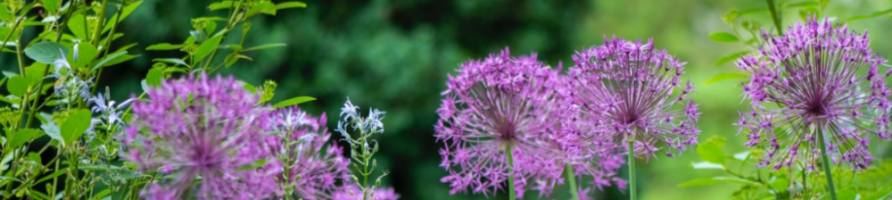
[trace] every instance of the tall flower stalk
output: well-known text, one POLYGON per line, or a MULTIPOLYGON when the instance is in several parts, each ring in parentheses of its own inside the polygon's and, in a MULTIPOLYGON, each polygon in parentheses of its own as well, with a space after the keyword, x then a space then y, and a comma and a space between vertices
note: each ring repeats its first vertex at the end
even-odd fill
POLYGON ((808 171, 815 171, 815 160, 821 160, 830 198, 836 199, 830 167, 835 164, 849 165, 858 170, 865 169, 870 163, 872 157, 867 149, 870 142, 868 134, 889 140, 890 103, 888 97, 890 91, 886 86, 884 80, 892 71, 880 74, 877 66, 885 64, 886 60, 878 57, 870 50, 867 32, 861 34, 848 30, 847 25, 833 26, 828 19, 820 23, 816 17, 811 17, 805 22, 789 28, 782 36, 761 35, 768 44, 759 49, 759 53, 742 57, 736 63, 742 70, 753 73, 749 83, 743 84, 746 99, 751 100, 750 111, 741 113, 741 120, 736 123, 750 140, 744 145, 766 149, 766 155, 758 164, 759 168, 771 166, 773 170, 797 166, 808 171))
POLYGON ((588 131, 599 134, 598 138, 608 140, 604 142, 626 147, 629 165, 629 186, 631 198, 636 200, 637 194, 635 183, 635 157, 649 158, 658 151, 662 151, 668 156, 672 156, 683 151, 688 147, 697 143, 697 137, 700 132, 695 125, 700 114, 697 109, 697 105, 687 99, 693 88, 689 81, 684 87, 680 85, 680 77, 684 72, 683 64, 663 50, 654 50, 650 39, 646 44, 639 41, 633 42, 615 38, 609 39, 605 38, 605 44, 580 51, 573 56, 576 66, 571 68, 569 72, 575 92, 575 101, 579 108, 588 131), (658 142, 667 145, 665 149, 657 148, 658 142), (676 104, 683 104, 684 109, 673 109, 676 104), (681 92, 673 93, 676 87, 681 87, 681 92))
MULTIPOLYGON (((353 181, 357 183, 358 189, 362 192, 361 196, 363 200, 371 200, 376 199, 376 188, 380 185, 383 178, 387 175, 386 171, 375 180, 374 184, 369 184, 370 177, 377 166, 377 162, 373 157, 378 150, 378 142, 371 138, 375 133, 384 134, 384 125, 382 121, 386 113, 377 109, 370 109, 367 117, 364 117, 357 111, 360 107, 353 105, 348 98, 340 112, 342 120, 338 122, 337 131, 342 134, 350 146, 354 169, 358 172, 361 177, 351 174, 353 181), (348 131, 348 127, 352 127, 352 130, 360 132, 357 137, 352 137, 348 131)), ((348 186, 344 189, 348 192, 357 191, 348 186)))
POLYGON ((456 76, 449 75, 447 90, 440 94, 444 96, 441 106, 437 111, 440 118, 435 126, 437 140, 447 144, 440 152, 444 161, 439 165, 449 171, 449 175, 441 179, 452 187, 451 194, 471 189, 473 193, 481 193, 488 195, 502 189, 502 184, 507 180, 509 198, 514 199, 522 196, 529 181, 536 183, 535 189, 547 195, 560 178, 564 170, 557 153, 550 145, 550 141, 559 131, 558 126, 563 110, 557 106, 561 103, 556 98, 556 88, 562 84, 559 78, 559 70, 552 69, 536 59, 536 55, 517 57, 511 57, 507 48, 497 54, 493 54, 483 60, 474 60, 462 63, 456 76))

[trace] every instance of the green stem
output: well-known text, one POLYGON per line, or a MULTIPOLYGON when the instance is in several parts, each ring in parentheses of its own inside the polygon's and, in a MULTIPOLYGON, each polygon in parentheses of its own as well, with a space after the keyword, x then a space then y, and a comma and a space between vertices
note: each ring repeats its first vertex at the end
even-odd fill
POLYGON ((774 0, 766 0, 766 1, 768 5, 771 16, 779 35, 782 35, 783 33, 781 26, 780 20, 780 16, 778 16, 778 12, 775 6, 774 0))
POLYGON ((509 188, 508 192, 510 200, 515 200, 516 198, 515 185, 515 179, 513 169, 514 168, 513 159, 511 148, 511 145, 506 145, 506 147, 505 152, 507 157, 508 167, 509 182, 508 184, 509 188))
POLYGON ((832 200, 837 200, 837 198, 833 181, 831 168, 832 164, 829 160, 829 156, 827 150, 825 142, 825 137, 820 128, 817 128, 817 134, 819 141, 818 141, 821 149, 821 153, 823 168, 828 189, 830 196, 832 200))
MULTIPOLYGON (((102 32, 101 32, 104 28, 106 14, 108 2, 108 0, 103 0, 100 7, 100 12, 97 17, 98 17, 98 21, 95 27, 94 28, 91 41, 92 45, 97 46, 101 45, 100 44, 100 40, 99 40, 102 34, 102 32)), ((113 36, 113 31, 112 34, 113 36)))
POLYGON ((628 152, 627 159, 628 157, 629 177, 630 200, 637 200, 637 196, 635 172, 635 166, 634 145, 634 140, 632 140, 628 142, 628 152))
POLYGON ((568 162, 566 165, 566 174, 568 181, 572 198, 576 200, 580 200, 579 194, 578 193, 578 189, 576 183, 575 175, 574 171, 572 167, 568 162))

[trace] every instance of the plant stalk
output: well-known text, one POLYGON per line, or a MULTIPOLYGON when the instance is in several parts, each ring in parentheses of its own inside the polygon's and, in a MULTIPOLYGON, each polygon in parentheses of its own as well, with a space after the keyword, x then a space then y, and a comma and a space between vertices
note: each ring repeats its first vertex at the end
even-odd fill
POLYGON ((570 193, 572 197, 572 199, 576 200, 580 200, 580 199, 576 182, 575 175, 574 171, 572 167, 568 162, 566 165, 566 174, 568 181, 568 182, 570 189, 570 193))
POLYGON ((628 152, 627 159, 628 157, 629 177, 630 200, 637 200, 636 178, 635 177, 635 166, 634 145, 634 140, 630 140, 628 143, 628 152))
POLYGON ((766 2, 768 5, 771 16, 774 24, 777 30, 779 35, 783 35, 783 31, 781 27, 780 16, 778 16, 778 11, 775 6, 774 0, 766 0, 766 2))
POLYGON ((830 196, 832 200, 837 200, 837 197, 832 177, 832 172, 831 168, 832 164, 829 160, 829 155, 825 142, 825 137, 823 133, 820 128, 817 128, 817 134, 819 141, 818 141, 821 149, 821 153, 823 168, 828 189, 830 196))
POLYGON ((507 191, 509 195, 509 199, 511 200, 515 200, 516 198, 516 192, 514 182, 515 184, 514 170, 513 157, 512 152, 511 145, 506 145, 505 152, 507 157, 508 167, 509 182, 508 184, 509 190, 507 191))

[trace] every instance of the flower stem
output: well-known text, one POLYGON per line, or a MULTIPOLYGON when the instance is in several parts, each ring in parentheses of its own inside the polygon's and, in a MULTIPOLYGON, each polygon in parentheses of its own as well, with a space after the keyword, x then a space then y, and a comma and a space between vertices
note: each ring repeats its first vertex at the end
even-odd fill
POLYGON ((635 166, 634 145, 634 140, 628 142, 628 152, 627 159, 628 157, 629 175, 629 182, 630 200, 637 200, 636 182, 635 179, 635 166))
POLYGON ((768 5, 771 16, 774 24, 777 30, 779 35, 783 35, 782 29, 780 23, 780 16, 778 16, 778 12, 775 6, 774 0, 766 0, 766 1, 768 5))
POLYGON ((821 149, 822 165, 827 183, 829 193, 832 200, 837 200, 837 198, 831 172, 832 163, 830 163, 828 154, 825 142, 825 137, 820 128, 817 128, 817 135, 819 140, 819 144, 821 149))
POLYGON ((508 184, 509 188, 508 192, 510 200, 515 200, 516 198, 514 180, 515 179, 514 174, 513 168, 514 168, 512 152, 511 147, 511 145, 506 145, 505 153, 506 153, 508 164, 508 168, 509 182, 508 184))
POLYGON ((573 170, 572 166, 568 163, 566 165, 566 175, 569 182, 570 192, 573 200, 580 200, 576 183, 574 170, 573 170))

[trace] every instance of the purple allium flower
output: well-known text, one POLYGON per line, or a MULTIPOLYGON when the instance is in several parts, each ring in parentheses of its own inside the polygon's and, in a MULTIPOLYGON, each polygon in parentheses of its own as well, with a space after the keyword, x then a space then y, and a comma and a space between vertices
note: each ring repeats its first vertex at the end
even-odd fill
MULTIPOLYGON (((332 200, 362 200, 363 191, 359 187, 355 185, 349 185, 342 188, 343 189, 332 194, 332 200)), ((400 198, 400 195, 395 192, 393 188, 384 188, 382 189, 376 189, 373 193, 371 200, 396 200, 400 198)))
POLYGON ((336 184, 349 182, 349 159, 343 156, 340 148, 333 142, 329 142, 330 134, 325 127, 326 119, 324 112, 319 118, 307 115, 296 106, 285 108, 281 108, 274 111, 271 122, 278 137, 268 138, 267 144, 271 145, 283 168, 282 174, 278 177, 280 184, 286 191, 299 198, 308 200, 325 199, 333 199, 330 195, 340 187, 336 184))
MULTIPOLYGON (((892 71, 880 74, 877 67, 887 61, 876 56, 870 51, 867 32, 860 34, 848 30, 846 24, 835 28, 828 19, 821 23, 815 18, 809 18, 805 24, 799 23, 777 38, 762 34, 768 44, 759 49, 759 53, 742 57, 735 62, 742 70, 753 73, 750 82, 743 84, 746 99, 751 99, 751 111, 741 113, 741 120, 735 124, 740 126, 740 132, 748 132, 749 141, 744 145, 763 148, 767 151, 758 166, 763 167, 771 165, 774 170, 799 164, 804 160, 817 160, 820 154, 816 144, 821 133, 825 135, 828 151, 835 162, 851 164, 855 169, 865 169, 870 163, 871 156, 867 149, 869 142, 868 133, 889 140, 890 103, 887 98, 890 92, 883 81, 892 71)), ((813 170, 813 163, 804 163, 803 168, 813 170)))
POLYGON ((663 149, 667 156, 674 156, 673 149, 679 152, 696 143, 700 131, 696 126, 699 115, 696 104, 687 97, 694 90, 689 80, 685 86, 680 85, 680 77, 684 72, 684 62, 680 62, 664 50, 654 50, 652 44, 652 39, 644 43, 640 41, 632 42, 614 37, 608 40, 605 36, 605 44, 580 51, 572 57, 577 66, 570 68, 571 83, 575 89, 573 101, 579 106, 584 129, 597 135, 596 138, 611 139, 597 142, 610 142, 622 145, 634 140, 634 156, 648 158, 662 149, 656 143, 664 143, 670 149, 663 149), (672 95, 677 86, 682 90, 676 95, 672 95), (684 109, 672 108, 681 103, 684 109))
POLYGON ((440 94, 444 96, 441 106, 437 111, 440 118, 435 126, 437 140, 445 142, 447 146, 439 151, 444 161, 439 165, 451 173, 440 180, 451 184, 451 195, 469 189, 474 193, 481 193, 488 195, 504 188, 502 184, 509 179, 508 169, 512 169, 515 180, 514 184, 518 197, 522 195, 529 181, 534 181, 535 185, 546 185, 533 188, 547 194, 552 188, 548 186, 559 180, 563 169, 563 164, 549 146, 548 135, 557 133, 556 125, 562 120, 555 95, 555 87, 561 83, 558 78, 560 70, 551 69, 541 62, 536 60, 536 55, 520 57, 511 57, 507 48, 498 54, 494 54, 481 61, 474 60, 463 63, 455 76, 448 75, 447 90, 440 94), (513 167, 508 164, 506 148, 510 148, 513 155, 513 167))
MULTIPOLYGON (((133 117, 121 140, 130 149, 121 156, 138 166, 139 171, 146 173, 158 172, 157 176, 159 181, 152 183, 160 191, 166 191, 165 197, 172 193, 179 198, 193 195, 200 199, 260 199, 269 197, 279 190, 275 180, 280 171, 270 147, 261 141, 269 137, 267 127, 270 108, 257 106, 260 95, 250 93, 244 90, 242 85, 233 78, 208 78, 205 73, 197 77, 190 77, 182 79, 165 81, 160 88, 150 88, 147 92, 149 101, 138 101, 133 103, 133 117), (200 184, 195 184, 200 178, 200 184)), ((153 198, 157 193, 143 193, 145 198, 153 198)))

